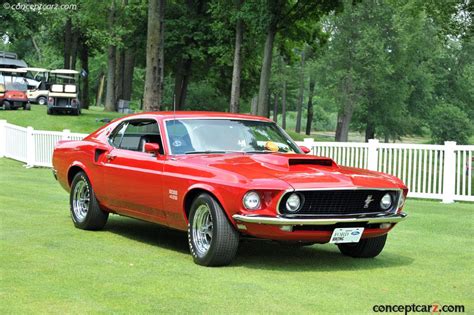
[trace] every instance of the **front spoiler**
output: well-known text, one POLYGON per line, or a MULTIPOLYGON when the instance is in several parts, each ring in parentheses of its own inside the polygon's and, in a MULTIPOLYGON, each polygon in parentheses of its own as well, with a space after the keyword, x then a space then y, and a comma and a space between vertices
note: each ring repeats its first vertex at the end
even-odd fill
POLYGON ((353 217, 347 218, 343 217, 329 218, 286 218, 278 216, 277 217, 273 217, 241 215, 237 214, 233 215, 233 219, 238 222, 274 225, 288 225, 292 226, 297 225, 334 225, 340 223, 357 223, 361 222, 370 224, 375 223, 397 223, 403 220, 408 215, 402 211, 401 213, 389 215, 368 217, 353 217))

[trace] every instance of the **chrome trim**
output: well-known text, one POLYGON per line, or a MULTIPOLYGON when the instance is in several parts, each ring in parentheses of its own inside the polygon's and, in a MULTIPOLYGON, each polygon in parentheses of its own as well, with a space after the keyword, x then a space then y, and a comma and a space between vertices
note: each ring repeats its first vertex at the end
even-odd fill
MULTIPOLYGON (((281 201, 286 194, 292 192, 313 191, 324 191, 335 190, 333 191, 342 190, 371 190, 392 191, 398 191, 399 198, 397 198, 397 206, 401 194, 403 194, 403 189, 397 188, 373 188, 356 186, 354 187, 345 187, 329 188, 323 187, 325 188, 315 188, 301 189, 297 189, 291 188, 284 191, 279 199, 276 207, 276 211, 278 215, 281 215, 279 209, 281 201)), ((398 206, 388 212, 394 212, 398 211, 398 206)))
POLYGON ((334 225, 338 223, 355 223, 362 222, 370 224, 375 223, 397 223, 403 220, 408 215, 403 212, 401 213, 392 215, 376 217, 364 217, 342 218, 334 218, 328 219, 324 218, 300 219, 292 219, 284 218, 279 216, 275 217, 253 216, 249 216, 241 215, 237 214, 233 215, 233 219, 239 222, 250 223, 273 225, 334 225))

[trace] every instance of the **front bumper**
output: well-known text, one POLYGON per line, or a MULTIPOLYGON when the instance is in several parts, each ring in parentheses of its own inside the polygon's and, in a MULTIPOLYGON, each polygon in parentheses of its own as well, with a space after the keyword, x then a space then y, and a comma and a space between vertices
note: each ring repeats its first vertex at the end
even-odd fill
POLYGON ((273 225, 285 225, 289 226, 300 225, 334 225, 340 223, 366 223, 370 224, 379 223, 397 223, 403 220, 408 215, 402 211, 402 213, 382 216, 360 217, 353 217, 347 218, 343 217, 329 218, 296 218, 272 217, 258 216, 241 215, 237 214, 233 215, 233 219, 238 222, 247 223, 251 223, 273 225))
POLYGON ((342 227, 365 227, 362 237, 362 239, 366 238, 377 237, 388 233, 396 224, 404 219, 407 215, 404 212, 397 214, 374 216, 332 217, 290 218, 279 216, 273 217, 254 215, 243 215, 237 214, 233 215, 237 228, 242 234, 264 239, 284 241, 303 241, 319 243, 328 243, 335 228, 342 227))

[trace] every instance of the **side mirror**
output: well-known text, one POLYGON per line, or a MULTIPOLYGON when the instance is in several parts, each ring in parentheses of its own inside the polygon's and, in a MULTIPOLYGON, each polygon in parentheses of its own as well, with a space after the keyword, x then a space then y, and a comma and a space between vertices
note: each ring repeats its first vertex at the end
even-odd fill
POLYGON ((304 152, 302 153, 307 154, 311 152, 311 151, 308 147, 304 146, 300 146, 300 149, 304 152))
POLYGON ((144 150, 146 153, 150 153, 155 155, 159 155, 159 152, 160 148, 159 144, 155 143, 145 143, 144 148, 144 150))

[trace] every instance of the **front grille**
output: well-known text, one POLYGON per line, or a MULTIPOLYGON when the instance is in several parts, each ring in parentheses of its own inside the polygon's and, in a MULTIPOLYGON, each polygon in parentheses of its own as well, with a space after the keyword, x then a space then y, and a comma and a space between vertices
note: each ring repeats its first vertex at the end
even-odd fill
POLYGON ((290 192, 284 195, 280 202, 279 209, 280 213, 284 215, 301 216, 306 216, 310 215, 319 216, 328 216, 368 214, 373 214, 392 211, 397 204, 399 193, 397 190, 366 190, 359 189, 355 190, 325 190, 303 191, 296 191, 304 201, 299 211, 295 212, 291 212, 286 209, 286 202, 288 198, 293 192, 290 192), (392 207, 387 210, 380 209, 380 202, 382 198, 386 193, 390 193, 392 197, 392 207))

